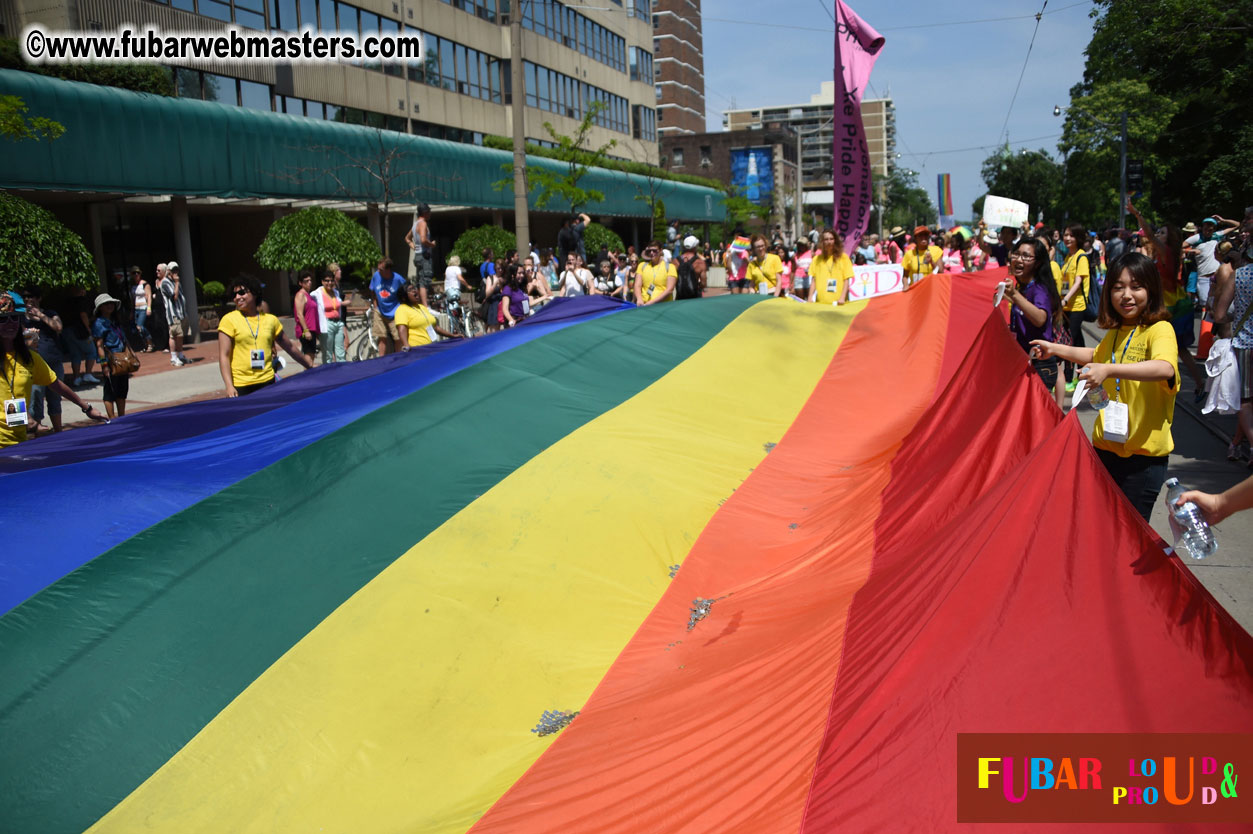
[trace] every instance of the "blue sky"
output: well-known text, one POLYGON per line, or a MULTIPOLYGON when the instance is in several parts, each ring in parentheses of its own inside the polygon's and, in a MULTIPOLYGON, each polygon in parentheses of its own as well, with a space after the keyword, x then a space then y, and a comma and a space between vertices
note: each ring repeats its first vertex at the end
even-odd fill
MULTIPOLYGON (((985 192, 979 171, 982 162, 1008 133, 1011 148, 1044 148, 1060 159, 1056 147, 1063 121, 1051 115, 1054 105, 1067 106, 1070 87, 1082 79, 1084 50, 1092 34, 1091 0, 1049 0, 1037 33, 1023 80, 1006 127, 1006 117, 1043 0, 978 0, 949 4, 911 0, 857 0, 848 4, 887 39, 871 78, 870 96, 891 94, 896 107, 898 164, 919 172, 919 183, 935 198, 936 174, 951 173, 956 216, 969 216, 971 202, 985 192), (1015 19, 958 25, 936 25, 988 18, 1015 19)), ((703 1, 707 128, 720 131, 723 110, 806 102, 833 73, 833 23, 825 8, 834 12, 833 0, 785 0, 765 3, 742 0, 703 1)))

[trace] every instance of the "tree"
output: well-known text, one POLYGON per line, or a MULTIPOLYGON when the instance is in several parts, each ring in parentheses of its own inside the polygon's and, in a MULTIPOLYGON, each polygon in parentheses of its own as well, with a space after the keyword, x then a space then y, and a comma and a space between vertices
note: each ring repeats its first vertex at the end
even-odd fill
MULTIPOLYGON (((1029 151, 1023 150, 1015 154, 1005 147, 984 160, 981 171, 982 178, 990 194, 1024 202, 1034 211, 1040 211, 1056 225, 1056 206, 1061 196, 1063 179, 1061 167, 1046 150, 1029 151)), ((978 202, 977 216, 982 214, 982 197, 978 202)))
POLYGON ((1136 3, 1095 0, 1093 36, 1087 47, 1083 82, 1073 87, 1062 147, 1068 151, 1065 192, 1072 218, 1108 217, 1116 206, 1118 185, 1118 131, 1093 128, 1074 108, 1116 125, 1123 109, 1129 113, 1128 157, 1145 163, 1146 196, 1139 203, 1149 218, 1156 216, 1178 223, 1216 212, 1232 217, 1239 214, 1244 204, 1239 192, 1247 175, 1239 165, 1249 156, 1253 113, 1246 104, 1253 99, 1253 22, 1248 3, 1222 4, 1199 0, 1142 0, 1136 3), (1224 182, 1222 172, 1240 171, 1240 183, 1224 182), (1083 130, 1096 133, 1094 141, 1083 142, 1083 130))
POLYGON ((466 230, 455 241, 451 254, 459 257, 463 265, 474 274, 471 268, 482 261, 482 253, 485 248, 491 248, 494 254, 502 258, 507 251, 516 248, 516 236, 514 232, 489 224, 466 230))
POLYGON ((365 228, 340 211, 321 207, 311 207, 275 220, 254 256, 258 264, 267 269, 289 271, 324 268, 329 263, 373 265, 382 257, 377 243, 365 228))
POLYGON ((766 221, 770 215, 771 207, 761 205, 748 199, 740 188, 733 186, 728 186, 722 202, 726 210, 726 218, 721 227, 724 241, 730 242, 733 238, 737 231, 745 230, 747 225, 753 220, 766 221))
POLYGON ((886 209, 883 222, 885 229, 898 225, 911 230, 918 225, 931 223, 939 215, 926 190, 918 185, 916 172, 904 168, 893 167, 886 182, 886 209))
POLYGON ((338 145, 309 145, 308 150, 324 155, 328 161, 326 165, 291 168, 277 176, 300 185, 328 178, 335 183, 335 194, 350 200, 361 200, 378 208, 382 231, 383 252, 391 252, 389 214, 391 204, 416 202, 420 197, 434 191, 433 184, 436 178, 420 168, 418 155, 405 148, 407 141, 402 134, 375 128, 368 151, 357 153, 338 145))
POLYGON ((584 232, 584 239, 585 249, 591 258, 603 248, 611 251, 625 251, 624 243, 618 235, 603 225, 594 222, 588 224, 584 232))
POLYGON ((19 289, 27 284, 49 288, 81 286, 90 287, 97 283, 95 263, 80 238, 46 210, 6 192, 0 190, 0 290, 19 289))
MULTIPOLYGON (((548 167, 528 165, 526 174, 530 189, 535 192, 534 204, 537 209, 547 208, 550 203, 556 202, 570 214, 577 214, 587 204, 604 201, 604 194, 600 190, 579 188, 579 183, 592 167, 603 167, 607 159, 606 152, 617 145, 614 139, 594 150, 589 147, 589 136, 598 115, 606 106, 603 102, 595 101, 588 106, 574 136, 559 134, 550 122, 544 122, 543 126, 557 146, 550 155, 565 165, 566 171, 560 174, 548 167)), ((501 166, 510 176, 494 183, 493 187, 498 191, 513 187, 513 167, 511 163, 501 166)))
POLYGON ((166 96, 175 96, 175 86, 173 76, 169 68, 156 65, 108 64, 30 64, 22 57, 18 40, 11 38, 0 38, 0 69, 14 69, 58 78, 166 96))
POLYGON ((64 134, 66 128, 60 123, 51 119, 36 116, 26 117, 27 105, 20 97, 9 95, 0 95, 0 136, 17 141, 33 139, 52 141, 64 134))

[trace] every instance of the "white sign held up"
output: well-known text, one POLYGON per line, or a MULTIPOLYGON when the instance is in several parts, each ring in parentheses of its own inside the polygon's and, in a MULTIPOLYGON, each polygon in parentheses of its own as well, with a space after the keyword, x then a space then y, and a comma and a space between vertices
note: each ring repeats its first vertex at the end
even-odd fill
POLYGON ((991 232, 995 234, 998 228, 1008 226, 1016 229, 1029 220, 1029 205, 1023 202, 996 196, 988 195, 985 199, 983 211, 983 219, 991 232))
POLYGON ((853 266, 854 276, 850 284, 849 301, 861 300, 902 291, 904 287, 903 267, 899 264, 881 264, 875 265, 853 266))

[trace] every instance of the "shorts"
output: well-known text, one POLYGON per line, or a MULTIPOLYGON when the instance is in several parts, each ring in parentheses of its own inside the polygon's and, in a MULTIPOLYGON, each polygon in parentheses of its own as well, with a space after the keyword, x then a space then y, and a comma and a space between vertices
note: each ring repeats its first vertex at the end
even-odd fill
POLYGON ((1192 346, 1195 342, 1194 321, 1193 309, 1189 308, 1187 312, 1178 314, 1172 317, 1171 322, 1176 335, 1178 350, 1183 350, 1192 346))
POLYGON ((417 286, 423 287, 429 290, 431 288, 434 275, 433 258, 430 254, 420 252, 416 252, 414 258, 414 262, 416 269, 417 286))
POLYGON ((172 318, 168 320, 168 329, 171 335, 185 335, 184 324, 184 319, 172 318))
POLYGON ((1243 402, 1253 400, 1253 348, 1234 348, 1233 350, 1239 375, 1240 400, 1243 402))
POLYGON ((749 281, 746 279, 728 279, 727 284, 728 288, 737 289, 747 289, 749 286, 749 281))
POLYGON ((307 356, 312 357, 316 355, 317 349, 317 334, 305 331, 300 337, 300 346, 301 352, 307 356))
POLYGON ((85 361, 88 362, 94 362, 97 356, 97 352, 94 344, 90 338, 85 337, 80 339, 71 334, 67 334, 66 341, 70 356, 70 361, 75 364, 85 361))
POLYGON ((1048 359, 1031 360, 1032 367, 1039 376, 1048 391, 1052 392, 1056 384, 1058 376, 1059 361, 1055 356, 1048 359))
POLYGON ((260 390, 274 384, 278 380, 272 379, 262 382, 248 385, 236 386, 236 391, 238 396, 242 397, 260 390))
POLYGON ((389 339, 396 342, 400 338, 398 329, 393 319, 376 314, 373 318, 371 330, 372 335, 378 340, 389 339))
POLYGON ((124 401, 128 398, 129 390, 129 375, 103 374, 102 384, 103 388, 102 399, 106 402, 124 401))

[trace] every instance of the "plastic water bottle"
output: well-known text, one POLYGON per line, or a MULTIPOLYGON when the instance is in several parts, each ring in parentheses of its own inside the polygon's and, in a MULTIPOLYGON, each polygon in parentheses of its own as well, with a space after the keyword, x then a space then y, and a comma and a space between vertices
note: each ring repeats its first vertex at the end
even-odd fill
POLYGON ((1177 499, 1186 491, 1177 478, 1170 478, 1165 482, 1167 507, 1170 512, 1170 526, 1175 535, 1175 545, 1177 550, 1181 548, 1194 558, 1199 560, 1208 557, 1217 551, 1218 544, 1215 536, 1199 507, 1192 501, 1185 502, 1182 506, 1176 506, 1177 499))

